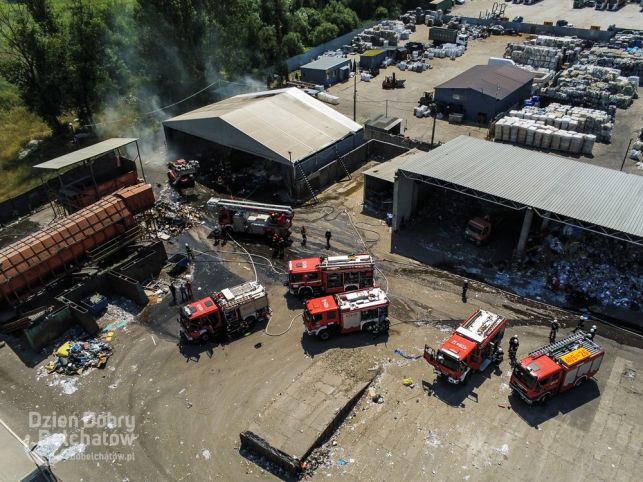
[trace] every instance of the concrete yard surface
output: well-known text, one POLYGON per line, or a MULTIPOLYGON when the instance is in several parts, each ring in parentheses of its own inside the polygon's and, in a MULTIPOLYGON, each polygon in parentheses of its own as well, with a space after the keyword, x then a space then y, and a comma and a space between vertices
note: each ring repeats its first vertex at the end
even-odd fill
POLYGON ((627 3, 619 11, 597 11, 593 8, 574 9, 572 0, 543 0, 532 5, 516 4, 508 2, 491 0, 465 0, 464 5, 456 5, 452 10, 451 14, 477 18, 487 11, 491 12, 494 4, 506 5, 505 16, 510 20, 517 16, 523 16, 526 23, 542 24, 546 21, 555 22, 561 18, 579 28, 589 28, 593 26, 600 26, 603 31, 613 24, 624 29, 640 29, 643 22, 643 16, 640 12, 641 6, 635 3, 627 3))
MULTIPOLYGON (((512 395, 509 387, 510 367, 506 360, 498 370, 477 374, 464 386, 455 386, 443 380, 437 381, 432 369, 423 359, 407 360, 391 352, 382 362, 383 373, 372 385, 370 391, 385 398, 382 404, 374 403, 367 394, 336 436, 327 467, 318 468, 314 480, 413 480, 567 480, 640 480, 637 475, 643 453, 643 418, 639 412, 643 388, 641 350, 622 346, 608 339, 598 338, 607 351, 606 359, 595 379, 571 391, 553 398, 547 405, 528 406, 520 399, 512 395), (401 383, 404 377, 412 378, 416 386, 410 389, 401 383)), ((439 342, 448 335, 448 330, 438 334, 433 327, 414 327, 397 337, 391 348, 399 346, 405 354, 419 355, 424 342, 439 342)), ((506 334, 518 334, 521 342, 519 356, 546 344, 548 330, 544 327, 511 326, 506 334)))

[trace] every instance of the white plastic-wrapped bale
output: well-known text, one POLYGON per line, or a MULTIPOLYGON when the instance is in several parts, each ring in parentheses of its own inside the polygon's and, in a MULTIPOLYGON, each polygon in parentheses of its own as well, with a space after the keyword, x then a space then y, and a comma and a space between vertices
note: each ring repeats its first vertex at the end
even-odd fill
POLYGON ((552 134, 549 130, 543 130, 541 144, 541 148, 546 149, 550 149, 551 146, 552 134))
POLYGON ((572 134, 566 131, 563 131, 561 136, 560 149, 558 150, 565 151, 569 151, 571 146, 571 144, 572 134))
POLYGON ((555 131, 552 136, 550 148, 553 150, 560 150, 561 139, 562 135, 562 131, 555 131))
POLYGON ((594 144, 596 140, 596 136, 592 134, 584 134, 584 141, 582 151, 583 154, 587 155, 591 155, 593 150, 594 144))
POLYGON ((529 146, 533 146, 534 144, 534 140, 537 129, 536 125, 532 125, 527 128, 527 132, 525 144, 529 146))

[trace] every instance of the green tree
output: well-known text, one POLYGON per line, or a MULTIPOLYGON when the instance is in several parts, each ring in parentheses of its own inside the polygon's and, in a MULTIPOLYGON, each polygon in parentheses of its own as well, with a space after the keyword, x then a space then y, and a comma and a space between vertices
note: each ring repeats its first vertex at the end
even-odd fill
POLYGON ((66 110, 67 105, 65 93, 65 87, 67 79, 67 50, 66 39, 59 19, 49 0, 28 0, 21 4, 5 4, 0 6, 0 75, 17 87, 22 101, 29 110, 39 115, 56 135, 63 130, 58 117, 66 110))
POLYGON ((386 7, 380 6, 375 10, 375 18, 379 20, 384 19, 389 17, 389 13, 386 7))
POLYGON ((318 45, 329 41, 335 38, 339 35, 339 30, 337 26, 331 23, 323 22, 321 25, 315 28, 312 34, 312 40, 315 45, 318 45))
POLYGON ((329 4, 324 7, 322 11, 322 17, 324 21, 335 25, 338 29, 340 34, 348 33, 359 25, 359 18, 355 12, 344 4, 336 0, 332 0, 329 4))
POLYGON ((112 59, 108 50, 109 38, 109 25, 113 25, 112 9, 98 7, 90 0, 74 0, 70 10, 69 41, 69 77, 66 83, 68 87, 69 104, 83 124, 92 123, 92 118, 112 85, 109 74, 113 70, 112 59))
POLYGON ((145 78, 146 87, 154 89, 162 103, 174 100, 178 97, 186 96, 202 88, 206 83, 206 64, 204 55, 210 25, 206 0, 138 0, 134 15, 138 31, 138 54, 136 67, 140 75, 145 78))
POLYGON ((299 54, 304 51, 304 46, 302 42, 300 34, 296 32, 290 32, 285 35, 283 41, 283 45, 286 51, 288 58, 299 54))

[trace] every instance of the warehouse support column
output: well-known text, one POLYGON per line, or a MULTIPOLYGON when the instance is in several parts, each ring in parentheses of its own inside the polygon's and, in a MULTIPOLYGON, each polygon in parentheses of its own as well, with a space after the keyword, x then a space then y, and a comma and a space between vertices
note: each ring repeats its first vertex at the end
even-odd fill
POLYGON ((392 225, 393 231, 399 230, 402 224, 402 220, 408 221, 411 215, 413 207, 413 201, 414 181, 408 178, 398 171, 395 175, 394 185, 393 206, 393 216, 392 225))
POLYGON ((527 208, 525 214, 518 244, 517 249, 517 255, 521 257, 524 251, 533 219, 533 211, 531 208, 527 208))
POLYGON ((541 230, 545 230, 548 227, 550 220, 549 216, 552 214, 549 212, 545 212, 542 221, 541 226, 541 230))

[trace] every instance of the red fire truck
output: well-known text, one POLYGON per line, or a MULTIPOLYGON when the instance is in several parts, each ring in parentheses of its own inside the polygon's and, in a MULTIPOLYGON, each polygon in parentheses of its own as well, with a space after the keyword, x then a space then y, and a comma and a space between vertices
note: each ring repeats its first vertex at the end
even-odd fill
POLYGON ((593 376, 599 370, 604 354, 603 349, 580 330, 558 341, 533 352, 523 359, 514 368, 510 381, 510 385, 513 391, 529 404, 536 402, 545 402, 555 394, 566 391, 582 383, 593 376))
POLYGON ((333 335, 339 333, 347 333, 357 331, 368 331, 374 334, 378 334, 388 331, 390 325, 388 317, 388 311, 389 301, 384 291, 379 288, 368 289, 326 296, 307 301, 303 316, 306 332, 310 335, 316 335, 321 341, 326 341, 333 335))
POLYGON ((474 371, 483 372, 493 360, 494 355, 503 337, 507 320, 501 316, 482 310, 478 309, 464 321, 437 351, 425 345, 424 356, 425 360, 434 367, 437 376, 446 376, 450 383, 457 384, 466 380, 474 371))
POLYGON ((230 339, 243 334, 253 327, 255 323, 268 318, 270 314, 268 297, 265 288, 257 282, 248 282, 231 288, 227 288, 187 305, 180 310, 180 337, 190 342, 200 341, 205 342, 216 337, 226 336, 230 339))
POLYGON ((290 261, 289 265, 287 286, 292 294, 308 297, 321 293, 338 293, 372 287, 374 283, 374 271, 375 267, 373 258, 368 254, 359 253, 350 255, 300 259, 290 261))

